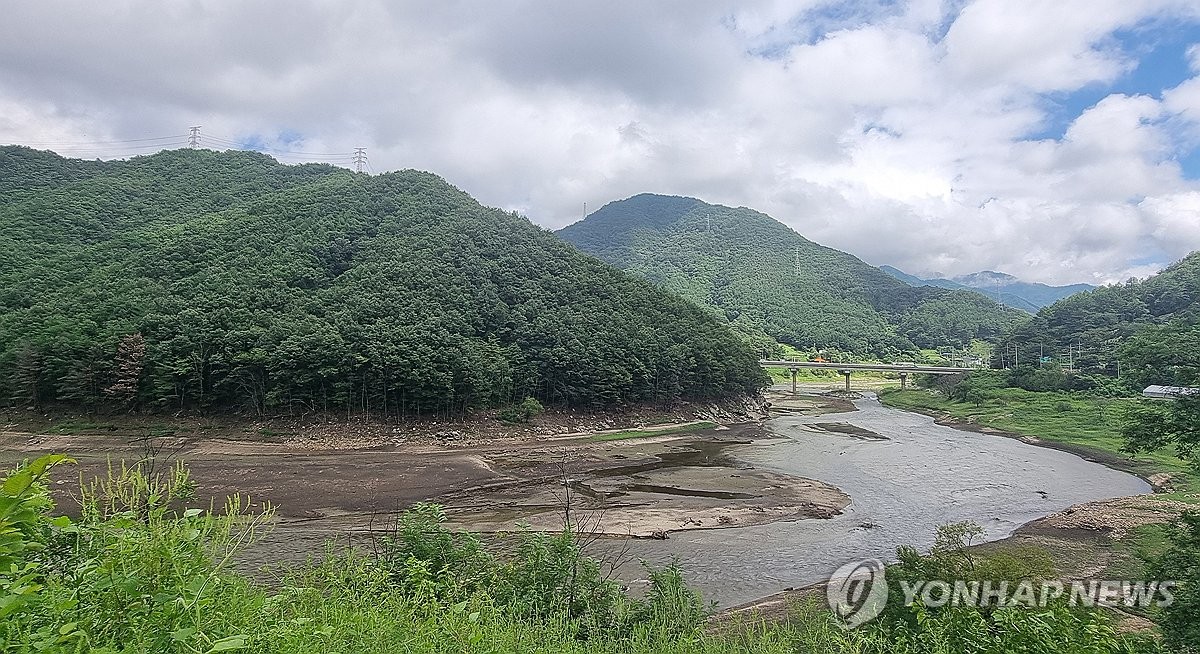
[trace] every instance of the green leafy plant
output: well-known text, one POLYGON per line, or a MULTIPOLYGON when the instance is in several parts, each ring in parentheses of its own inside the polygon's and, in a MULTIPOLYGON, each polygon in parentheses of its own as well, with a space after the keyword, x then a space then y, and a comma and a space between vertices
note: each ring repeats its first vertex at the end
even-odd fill
POLYGON ((40 555, 45 551, 52 529, 71 529, 70 521, 64 517, 51 520, 46 517, 54 506, 43 482, 53 467, 73 461, 62 455, 45 455, 7 474, 0 488, 0 619, 5 619, 28 603, 42 588, 42 564, 40 555))

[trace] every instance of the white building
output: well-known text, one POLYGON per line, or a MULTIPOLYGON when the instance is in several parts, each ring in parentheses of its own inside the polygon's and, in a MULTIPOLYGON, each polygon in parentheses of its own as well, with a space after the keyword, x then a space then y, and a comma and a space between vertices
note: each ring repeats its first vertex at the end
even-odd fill
POLYGON ((1144 397, 1156 399, 1172 399, 1181 396, 1200 394, 1200 388, 1156 385, 1152 385, 1145 388, 1142 394, 1144 397))

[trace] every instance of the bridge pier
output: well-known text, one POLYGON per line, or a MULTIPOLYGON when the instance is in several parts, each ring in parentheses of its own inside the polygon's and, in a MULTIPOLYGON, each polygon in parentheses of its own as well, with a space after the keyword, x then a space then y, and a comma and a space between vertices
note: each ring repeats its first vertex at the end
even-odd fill
POLYGON ((920 365, 912 363, 848 363, 799 361, 795 359, 762 359, 759 364, 765 368, 786 368, 792 373, 792 394, 798 394, 798 373, 800 368, 827 370, 834 370, 845 377, 845 390, 849 392, 851 388, 850 379, 852 372, 856 370, 878 371, 898 374, 902 389, 907 388, 907 376, 919 374, 946 375, 969 373, 974 369, 964 367, 920 365))

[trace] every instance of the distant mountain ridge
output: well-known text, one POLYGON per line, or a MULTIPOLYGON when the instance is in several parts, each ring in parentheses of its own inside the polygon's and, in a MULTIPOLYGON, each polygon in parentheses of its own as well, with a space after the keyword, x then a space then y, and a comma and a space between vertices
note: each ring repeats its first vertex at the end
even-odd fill
POLYGON ((983 271, 951 278, 940 278, 924 279, 904 272, 891 266, 884 265, 880 269, 912 286, 930 286, 949 289, 972 290, 982 293, 1008 306, 1032 313, 1059 300, 1081 292, 1093 290, 1094 286, 1087 284, 1077 284, 1061 286, 1053 286, 1040 283, 1025 282, 1014 276, 1005 273, 992 271, 983 271))
POLYGON ((688 298, 722 318, 749 339, 766 347, 776 341, 802 348, 829 348, 884 355, 925 347, 965 343, 974 338, 994 339, 1021 320, 1023 315, 973 291, 910 286, 849 254, 814 243, 768 215, 744 207, 734 208, 710 204, 694 198, 644 194, 609 203, 582 220, 560 230, 557 234, 578 248, 688 298))

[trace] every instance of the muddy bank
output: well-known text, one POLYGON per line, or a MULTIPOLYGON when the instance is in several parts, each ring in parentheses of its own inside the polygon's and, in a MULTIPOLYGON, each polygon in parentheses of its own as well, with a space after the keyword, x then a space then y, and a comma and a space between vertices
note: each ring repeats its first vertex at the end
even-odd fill
MULTIPOLYGON (((251 567, 319 554, 326 540, 346 538, 355 544, 389 524, 397 513, 421 501, 443 504, 452 526, 482 532, 561 528, 568 511, 576 525, 585 520, 590 531, 613 537, 662 538, 675 531, 762 525, 779 521, 829 518, 844 509, 851 500, 836 488, 811 479, 753 468, 726 453, 729 448, 772 438, 758 421, 724 425, 694 419, 667 423, 596 421, 578 423, 557 419, 489 435, 482 430, 427 433, 361 437, 343 425, 336 434, 263 432, 261 426, 245 425, 148 437, 139 433, 89 432, 70 434, 5 432, 0 435, 0 463, 9 464, 48 452, 68 453, 79 464, 58 470, 54 488, 62 509, 71 512, 77 480, 104 474, 111 461, 137 461, 152 454, 160 468, 176 460, 185 462, 197 487, 199 505, 234 494, 249 496, 256 507, 268 502, 276 508, 275 530, 248 552, 242 564, 251 567)), ((817 399, 791 404, 789 411, 815 415, 842 407, 817 399)), ((711 405, 698 415, 709 418, 749 415, 715 414, 711 405)))
MULTIPOLYGON (((662 565, 676 558, 684 562, 687 581, 726 607, 819 580, 849 559, 890 556, 901 543, 927 548, 938 525, 965 519, 983 523, 991 538, 1003 538, 1028 521, 1097 498, 1147 492, 1142 482, 1063 454, 1034 450, 1009 439, 972 438, 923 416, 883 408, 870 396, 859 400, 771 393, 773 419, 722 426, 694 419, 664 424, 625 424, 597 433, 564 423, 548 434, 510 433, 495 437, 445 435, 371 442, 369 446, 349 447, 350 432, 336 442, 246 432, 221 436, 178 434, 153 439, 163 456, 188 462, 203 499, 239 492, 279 506, 275 531, 241 558, 246 571, 316 555, 330 538, 366 549, 397 512, 423 500, 443 504, 454 526, 486 532, 505 532, 526 524, 538 529, 559 529, 569 506, 573 524, 606 536, 598 544, 620 548, 633 559, 662 565)), ((0 457, 24 458, 42 451, 64 451, 75 455, 85 476, 103 470, 107 457, 135 460, 142 455, 139 445, 109 434, 41 435, 0 434, 0 457)), ((636 563, 619 573, 635 584, 644 573, 636 563)), ((75 486, 79 470, 65 470, 60 491, 75 486)))
POLYGON ((761 397, 742 397, 713 402, 677 402, 669 406, 635 405, 605 410, 591 410, 551 407, 527 422, 514 424, 500 420, 497 410, 480 410, 455 420, 431 416, 410 416, 402 420, 380 420, 378 416, 312 413, 261 417, 218 414, 210 416, 135 414, 105 416, 53 410, 43 413, 9 411, 0 414, 0 438, 81 436, 120 443, 138 437, 177 438, 189 441, 234 442, 260 446, 261 451, 270 452, 272 446, 283 445, 289 450, 357 450, 426 443, 440 448, 596 433, 610 430, 647 428, 700 421, 728 424, 762 421, 767 414, 761 397))
POLYGON ((475 531, 506 531, 518 522, 539 530, 560 529, 570 510, 589 522, 589 530, 612 536, 663 538, 672 531, 758 525, 784 520, 830 517, 840 512, 851 500, 837 489, 817 481, 752 468, 725 454, 730 445, 748 444, 767 435, 757 428, 745 426, 700 439, 681 439, 652 442, 617 441, 598 446, 575 447, 562 459, 551 460, 542 453, 501 462, 502 469, 515 476, 515 483, 501 493, 468 493, 447 497, 453 523, 475 531))

